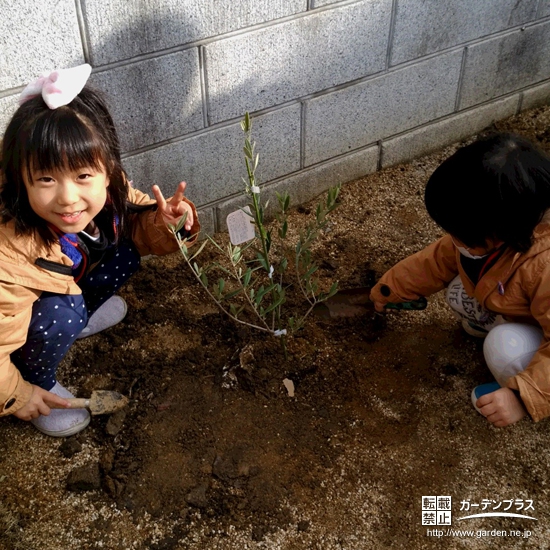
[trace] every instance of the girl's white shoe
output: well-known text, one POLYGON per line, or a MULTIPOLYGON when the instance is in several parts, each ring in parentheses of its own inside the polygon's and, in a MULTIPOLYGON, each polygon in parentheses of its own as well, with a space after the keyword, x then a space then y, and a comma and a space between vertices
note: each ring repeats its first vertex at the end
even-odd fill
MULTIPOLYGON (((86 409, 52 409, 49 416, 42 415, 30 422, 41 432, 47 435, 55 437, 69 437, 85 429, 90 422, 90 415, 86 409)), ((60 384, 56 382, 55 386, 49 391, 63 398, 71 398, 75 396, 60 384)))
POLYGON ((470 322, 466 319, 463 319, 461 322, 462 327, 466 333, 472 336, 479 338, 484 338, 488 335, 488 331, 470 322))

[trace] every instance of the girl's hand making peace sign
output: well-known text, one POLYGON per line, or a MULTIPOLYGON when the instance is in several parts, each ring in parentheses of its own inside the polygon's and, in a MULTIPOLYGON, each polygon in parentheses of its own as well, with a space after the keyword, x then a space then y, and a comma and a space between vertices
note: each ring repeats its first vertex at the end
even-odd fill
POLYGON ((193 211, 190 205, 183 200, 186 185, 185 181, 180 183, 173 197, 167 202, 157 184, 153 186, 152 190, 158 205, 158 209, 161 213, 166 224, 176 225, 184 214, 187 213, 186 221, 184 226, 187 231, 191 230, 194 222, 193 215, 193 211))

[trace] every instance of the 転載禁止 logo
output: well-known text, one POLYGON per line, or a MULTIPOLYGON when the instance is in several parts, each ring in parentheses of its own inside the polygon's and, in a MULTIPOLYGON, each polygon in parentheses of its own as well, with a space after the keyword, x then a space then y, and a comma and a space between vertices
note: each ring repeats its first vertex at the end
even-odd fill
POLYGON ((422 496, 422 525, 451 525, 452 515, 452 496, 422 496))

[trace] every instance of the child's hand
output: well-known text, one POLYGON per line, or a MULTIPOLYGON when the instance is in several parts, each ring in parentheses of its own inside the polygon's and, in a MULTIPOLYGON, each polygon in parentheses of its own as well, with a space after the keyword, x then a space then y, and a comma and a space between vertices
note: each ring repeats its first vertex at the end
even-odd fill
POLYGON ((385 304, 375 299, 372 293, 371 293, 369 297, 373 304, 376 312, 383 313, 386 311, 384 305, 385 307, 385 304))
POLYGON ((518 421, 527 415, 527 413, 522 403, 516 396, 513 391, 508 388, 501 388, 493 392, 482 396, 477 400, 476 405, 484 416, 496 427, 504 427, 518 421))
POLYGON ((37 386, 33 385, 31 397, 27 403, 12 415, 22 420, 28 421, 37 418, 41 415, 49 415, 51 411, 50 407, 55 406, 58 408, 70 408, 70 403, 64 399, 56 395, 37 386))
POLYGON ((158 205, 158 208, 162 215, 166 224, 176 225, 184 214, 187 213, 187 218, 184 226, 187 231, 191 230, 194 222, 192 209, 190 205, 183 201, 184 193, 186 186, 186 182, 181 182, 178 187, 173 197, 167 202, 164 198, 160 188, 156 185, 152 186, 152 190, 158 205))

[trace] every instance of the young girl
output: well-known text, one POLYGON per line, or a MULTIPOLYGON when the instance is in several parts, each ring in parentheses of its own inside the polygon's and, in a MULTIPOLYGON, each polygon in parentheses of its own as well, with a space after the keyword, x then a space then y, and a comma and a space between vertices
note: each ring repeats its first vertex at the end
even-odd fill
POLYGON ((525 138, 509 134, 499 134, 463 147, 440 165, 429 179, 425 192, 425 203, 429 214, 448 234, 426 248, 400 262, 386 273, 372 290, 371 297, 378 311, 383 311, 385 303, 404 301, 432 294, 447 287, 446 300, 469 334, 485 337, 484 356, 496 382, 476 387, 472 393, 473 406, 495 426, 500 427, 515 423, 528 414, 536 422, 550 415, 550 158, 525 138))
POLYGON ((66 398, 73 396, 56 379, 56 368, 76 339, 96 333, 121 321, 126 314, 126 303, 115 292, 139 268, 140 256, 148 254, 166 254, 178 250, 178 245, 166 224, 176 224, 186 213, 185 236, 196 236, 200 228, 194 206, 184 197, 185 183, 181 182, 173 198, 165 200, 158 186, 152 187, 156 201, 130 186, 121 165, 119 143, 112 119, 101 96, 85 86, 92 67, 85 65, 77 68, 54 72, 29 85, 23 92, 19 107, 4 133, 1 162, 2 174, 0 190, 0 416, 13 415, 23 420, 30 420, 38 430, 52 436, 65 437, 81 431, 91 421, 87 410, 71 410, 66 398))

